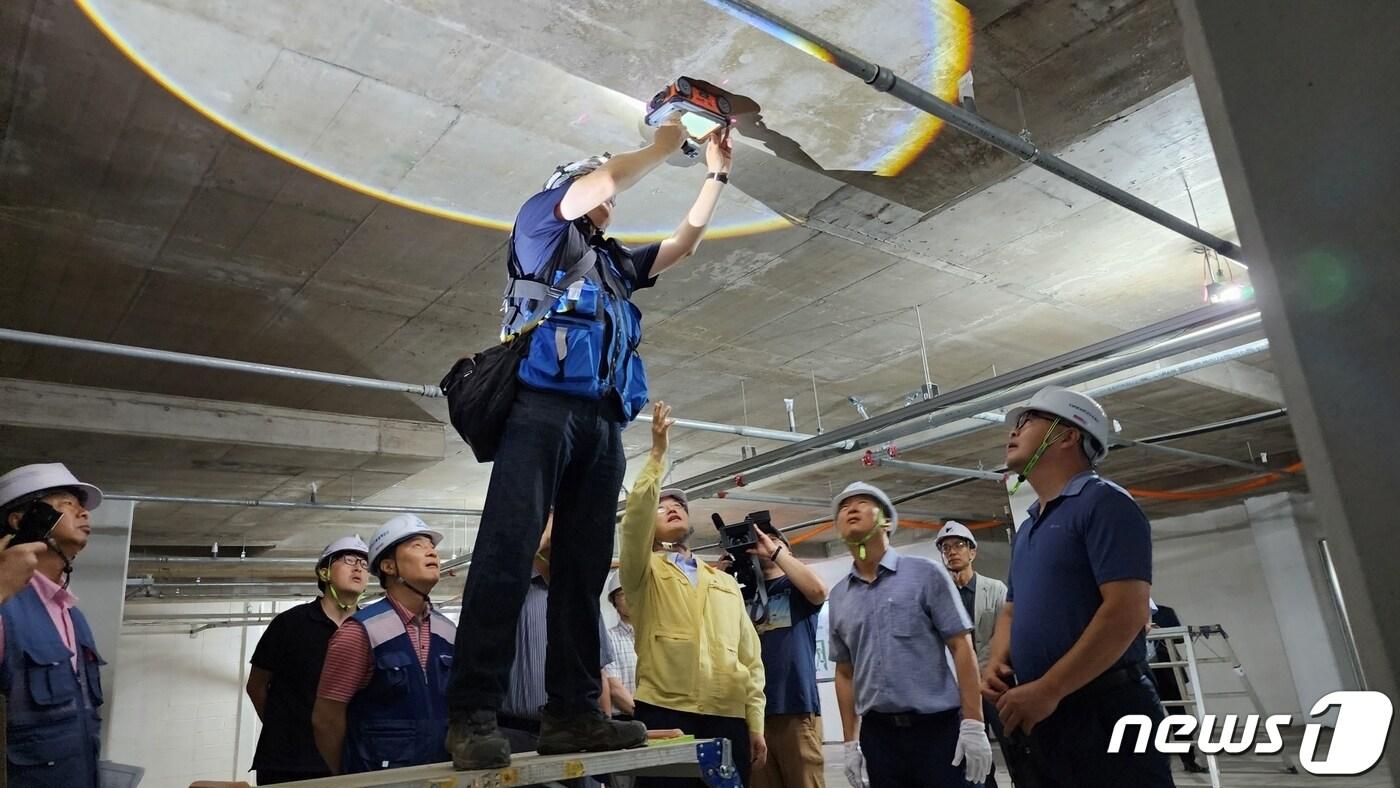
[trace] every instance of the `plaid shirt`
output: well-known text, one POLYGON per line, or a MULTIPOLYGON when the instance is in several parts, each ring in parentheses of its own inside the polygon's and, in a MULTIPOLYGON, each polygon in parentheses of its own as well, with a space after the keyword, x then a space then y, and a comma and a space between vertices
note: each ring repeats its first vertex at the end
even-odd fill
POLYGON ((625 621, 620 623, 608 630, 608 634, 614 661, 605 668, 606 675, 620 679, 631 694, 636 692, 636 679, 637 657, 635 649, 633 627, 625 621))

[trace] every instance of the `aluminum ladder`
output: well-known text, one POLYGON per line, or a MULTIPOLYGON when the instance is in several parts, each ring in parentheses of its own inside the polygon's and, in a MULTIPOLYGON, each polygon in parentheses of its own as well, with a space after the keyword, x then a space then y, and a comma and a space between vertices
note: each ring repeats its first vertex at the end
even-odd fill
MULTIPOLYGON (((1240 660, 1230 644, 1228 635, 1221 625, 1157 628, 1148 632, 1149 653, 1153 653, 1152 642, 1163 642, 1169 655, 1166 661, 1149 661, 1149 668, 1170 668, 1182 690, 1183 701, 1162 701, 1164 707, 1180 707, 1177 713, 1192 714, 1199 722, 1207 713, 1206 698, 1247 697, 1255 713, 1264 719, 1267 713, 1240 660), (1241 690, 1204 691, 1198 666, 1212 663, 1227 664, 1242 686, 1241 690), (1198 656, 1198 651, 1206 651, 1206 656, 1198 656)), ((1206 759, 1210 783, 1213 788, 1222 788, 1220 761, 1217 755, 1202 752, 1206 759)), ((1281 753, 1278 772, 1298 774, 1297 766, 1286 753, 1281 753)), ((1264 728, 1261 723, 1256 735, 1264 728)))

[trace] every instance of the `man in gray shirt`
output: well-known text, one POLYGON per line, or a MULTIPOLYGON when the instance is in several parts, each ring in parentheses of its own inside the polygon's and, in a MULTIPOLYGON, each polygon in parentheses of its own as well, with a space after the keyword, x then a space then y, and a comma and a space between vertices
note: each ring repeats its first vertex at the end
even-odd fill
POLYGON ((833 519, 854 560, 851 572, 830 592, 830 657, 836 664, 836 690, 845 743, 845 773, 853 788, 864 788, 861 766, 867 767, 870 788, 956 788, 983 784, 993 760, 983 721, 977 661, 970 634, 973 627, 947 569, 927 559, 900 555, 888 542, 898 523, 897 511, 887 495, 877 487, 857 481, 833 499, 833 519))

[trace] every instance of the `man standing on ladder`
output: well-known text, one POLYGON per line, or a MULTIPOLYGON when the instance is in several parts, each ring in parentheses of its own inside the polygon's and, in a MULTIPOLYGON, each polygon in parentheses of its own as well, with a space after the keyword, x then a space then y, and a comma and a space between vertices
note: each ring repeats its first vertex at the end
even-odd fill
POLYGON ((732 153, 726 128, 717 132, 705 148, 709 172, 693 205, 673 235, 660 243, 629 249, 603 235, 613 217, 616 198, 673 155, 687 138, 679 123, 659 127, 651 146, 615 156, 599 156, 561 166, 519 211, 509 246, 511 280, 507 291, 505 333, 512 336, 544 309, 553 309, 546 291, 580 265, 587 273, 566 290, 564 313, 552 316, 520 340, 529 343, 517 375, 522 385, 507 421, 495 459, 465 590, 449 700, 452 718, 446 746, 458 769, 500 768, 510 764, 510 745, 496 725, 513 659, 517 620, 530 580, 531 559, 550 509, 557 512, 554 533, 556 553, 569 558, 555 567, 549 591, 546 705, 541 718, 540 753, 612 750, 644 745, 646 729, 641 723, 609 720, 600 714, 599 604, 612 553, 616 506, 626 464, 620 431, 648 401, 646 377, 638 350, 641 331, 640 311, 630 302, 633 291, 654 285, 657 276, 695 252, 728 180, 732 153))
POLYGON ((1027 734, 1031 751, 1030 766, 1044 788, 1173 788, 1167 757, 1157 751, 1108 753, 1109 736, 1119 718, 1129 714, 1144 715, 1159 723, 1164 713, 1148 672, 1146 640, 1152 561, 1150 525, 1130 495, 1092 470, 1106 456, 1111 427, 1102 407, 1088 396, 1059 387, 1046 387, 1006 416, 1012 428, 1007 446, 1006 466, 1031 483, 1039 498, 1015 536, 1007 596, 983 679, 985 695, 995 701, 1007 735, 1027 734))

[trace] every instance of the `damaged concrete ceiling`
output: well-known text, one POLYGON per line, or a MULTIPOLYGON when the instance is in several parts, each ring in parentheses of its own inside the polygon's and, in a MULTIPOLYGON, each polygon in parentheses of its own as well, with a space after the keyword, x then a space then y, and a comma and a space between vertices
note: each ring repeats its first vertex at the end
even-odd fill
MULTIPOLYGON (((1200 306, 1204 261, 1190 242, 948 128, 910 148, 920 117, 837 70, 744 25, 706 2, 521 4, 371 0, 320 6, 93 0, 84 4, 112 36, 67 0, 18 0, 0 6, 0 248, 6 328, 395 380, 433 384, 459 354, 485 347, 496 333, 506 234, 501 226, 555 164, 582 154, 640 144, 639 103, 678 72, 725 79, 764 108, 740 143, 719 237, 640 297, 653 395, 687 418, 786 429, 785 398, 795 398, 798 431, 830 429, 859 419, 847 398, 860 397, 871 414, 898 407, 924 382, 916 308, 920 311, 933 381, 946 391, 1200 306), (236 129, 225 130, 121 54, 113 40, 130 47, 148 70, 236 129)), ((443 403, 418 397, 44 348, 0 342, 0 458, 6 465, 60 459, 111 492, 258 499, 347 500, 477 508, 488 473, 442 425, 443 403)), ((1167 0, 986 0, 957 4, 889 0, 857 6, 787 1, 769 4, 799 23, 947 93, 970 55, 980 114, 1108 180, 1231 241, 1233 225, 1167 0)), ((349 527, 368 533, 378 515, 141 503, 133 541, 142 553, 241 542, 274 555, 306 555, 349 527)), ((1129 438, 1157 434, 1279 407, 1266 352, 1204 371, 1123 391, 1104 400, 1129 438)), ((699 167, 666 166, 619 203, 618 227, 642 238, 676 223, 703 176, 699 167)), ((1136 488, 1182 489, 1246 478, 1249 471, 1133 450, 1114 452, 1104 470, 1136 488)), ((1176 446, 1279 467, 1297 458, 1286 419, 1174 442, 1176 446)), ((903 493, 947 479, 903 470, 865 468, 852 461, 787 477, 753 491, 819 500, 852 478, 872 479, 903 493)), ((972 482, 908 505, 923 515, 1006 517, 1006 496, 995 482, 972 482)), ((743 438, 685 430, 673 440, 677 480, 739 459, 743 438)), ((999 467, 1001 431, 992 428, 902 457, 965 467, 999 467)), ((1143 501, 1155 516, 1215 506, 1219 501, 1143 501)), ((432 518, 469 546, 475 518, 432 518)), ((771 505, 788 523, 821 514, 813 507, 771 505)), ((626 432, 630 457, 646 450, 646 429, 626 432)), ((733 514, 765 505, 727 500, 715 508, 733 514)))

